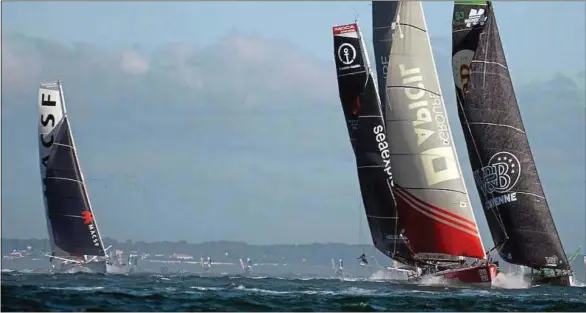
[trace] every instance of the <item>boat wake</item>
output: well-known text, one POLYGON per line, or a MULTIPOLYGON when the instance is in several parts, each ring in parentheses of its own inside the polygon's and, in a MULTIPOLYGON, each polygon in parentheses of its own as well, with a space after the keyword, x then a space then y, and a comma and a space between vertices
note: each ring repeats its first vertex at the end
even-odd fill
POLYGON ((501 288, 506 289, 521 289, 530 288, 531 286, 530 282, 526 280, 520 275, 500 272, 496 277, 493 283, 493 287, 501 288))
POLYGON ((392 280, 407 281, 408 279, 407 274, 402 272, 394 271, 386 269, 380 269, 378 270, 372 274, 368 280, 375 281, 387 281, 392 280))

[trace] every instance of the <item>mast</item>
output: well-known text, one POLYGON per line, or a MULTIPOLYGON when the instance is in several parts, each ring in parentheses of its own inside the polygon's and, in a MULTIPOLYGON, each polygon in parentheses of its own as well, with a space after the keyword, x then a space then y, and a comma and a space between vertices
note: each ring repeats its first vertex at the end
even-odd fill
POLYGON ((392 45, 393 23, 397 11, 398 3, 397 1, 372 1, 373 35, 373 43, 375 59, 378 89, 380 94, 381 109, 383 113, 383 118, 386 113, 388 98, 386 95, 386 84, 390 49, 392 45))
POLYGON ((392 190, 393 182, 393 174, 389 160, 390 152, 377 88, 360 31, 357 23, 333 26, 334 50, 339 94, 350 139, 356 160, 360 189, 374 245, 380 251, 386 255, 406 264, 413 264, 412 253, 402 237, 392 190))
POLYGON ((569 269, 570 265, 566 256, 542 187, 519 110, 491 2, 479 1, 455 1, 452 26, 453 51, 452 61, 460 122, 463 129, 475 181, 495 246, 500 256, 509 263, 536 268, 550 268, 569 269))
POLYGON ((394 170, 395 190, 398 212, 411 246, 419 259, 428 260, 456 261, 463 257, 484 258, 485 254, 458 160, 440 88, 421 4, 415 1, 400 1, 398 5, 393 33, 392 45, 390 50, 386 86, 386 91, 389 102, 385 116, 391 152, 390 161, 394 170))

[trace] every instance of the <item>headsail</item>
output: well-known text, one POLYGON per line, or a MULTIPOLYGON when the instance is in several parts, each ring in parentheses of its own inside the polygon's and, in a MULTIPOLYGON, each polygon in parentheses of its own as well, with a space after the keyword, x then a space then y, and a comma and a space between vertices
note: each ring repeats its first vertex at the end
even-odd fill
POLYGON ((453 41, 452 62, 458 102, 458 110, 477 187, 493 239, 502 258, 511 263, 537 268, 547 267, 569 269, 569 264, 557 231, 540 182, 515 96, 496 21, 491 3, 483 1, 464 1, 455 3, 453 15, 453 41))
POLYGON ((422 8, 420 2, 412 1, 401 1, 398 5, 389 60, 386 84, 389 105, 386 114, 386 124, 390 138, 391 164, 394 170, 395 190, 398 212, 412 249, 423 259, 452 259, 456 256, 484 258, 485 254, 458 161, 450 128, 443 101, 422 8))
POLYGON ((388 59, 392 43, 392 26, 396 13, 398 5, 398 1, 372 1, 373 35, 373 43, 375 59, 378 89, 380 94, 383 117, 386 112, 387 100, 386 91, 386 84, 388 68, 388 59))
POLYGON ((411 253, 400 235, 401 228, 398 221, 394 198, 391 189, 393 183, 392 172, 389 162, 390 151, 388 145, 378 92, 370 66, 365 47, 357 23, 333 27, 334 45, 334 53, 338 79, 339 94, 352 146, 355 154, 362 197, 374 245, 379 250, 387 255, 409 264, 411 259, 411 253))
POLYGON ((38 101, 39 115, 39 147, 41 176, 48 227, 53 252, 55 256, 105 256, 103 245, 91 207, 77 157, 75 146, 66 112, 61 84, 57 82, 41 84, 38 101))

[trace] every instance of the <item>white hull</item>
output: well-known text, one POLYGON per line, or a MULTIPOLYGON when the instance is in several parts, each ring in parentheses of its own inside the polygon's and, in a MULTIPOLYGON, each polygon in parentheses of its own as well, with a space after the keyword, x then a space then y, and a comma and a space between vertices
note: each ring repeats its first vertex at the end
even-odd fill
POLYGON ((385 276, 386 276, 393 280, 407 280, 412 276, 418 275, 417 274, 417 273, 411 270, 403 269, 392 267, 387 267, 383 270, 385 271, 385 276))
POLYGON ((70 264, 63 263, 56 265, 53 269, 53 273, 66 273, 70 274, 79 273, 105 274, 107 272, 106 265, 105 261, 96 261, 98 262, 78 263, 68 263, 70 264))
POLYGON ((133 271, 135 270, 131 267, 130 266, 116 265, 107 264, 106 267, 108 275, 109 274, 127 274, 135 272, 133 271))

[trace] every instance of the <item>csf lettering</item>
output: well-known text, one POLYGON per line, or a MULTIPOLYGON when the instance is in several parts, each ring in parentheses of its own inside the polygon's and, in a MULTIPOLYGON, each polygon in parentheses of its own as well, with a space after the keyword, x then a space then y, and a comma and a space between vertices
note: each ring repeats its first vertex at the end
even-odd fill
MULTIPOLYGON (((41 115, 40 121, 42 126, 48 126, 50 122, 52 127, 56 126, 55 125, 55 118, 53 114, 48 114, 47 116, 43 115, 41 115)), ((52 107, 56 106, 56 101, 52 101, 50 95, 41 94, 41 106, 45 107, 46 106, 52 106, 52 107)), ((47 148, 51 147, 54 141, 54 138, 52 134, 51 135, 49 140, 48 141, 46 140, 44 135, 42 133, 40 136, 40 140, 43 146, 47 148)))

